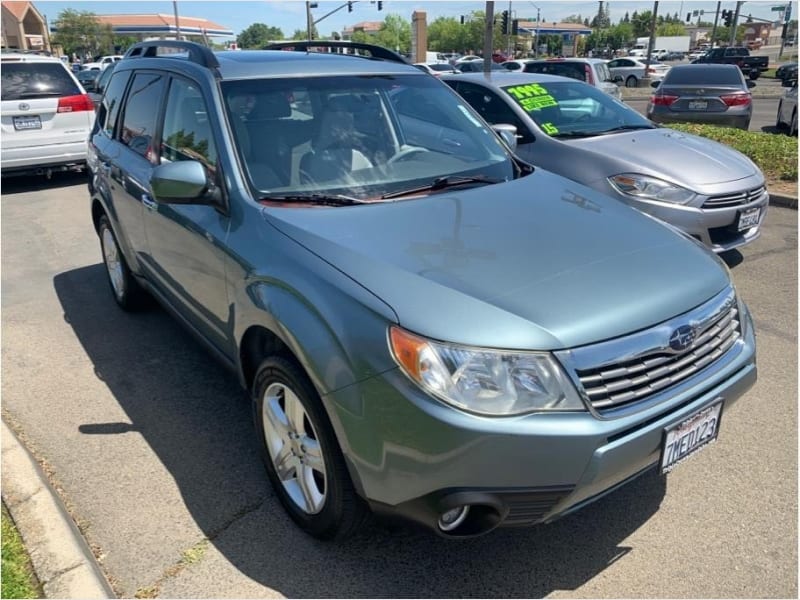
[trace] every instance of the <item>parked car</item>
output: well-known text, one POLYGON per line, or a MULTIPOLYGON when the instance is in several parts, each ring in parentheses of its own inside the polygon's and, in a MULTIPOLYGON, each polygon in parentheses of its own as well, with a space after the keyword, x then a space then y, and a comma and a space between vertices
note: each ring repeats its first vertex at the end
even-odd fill
POLYGON ((607 66, 613 80, 618 81, 627 87, 634 88, 638 86, 640 80, 644 77, 646 72, 650 79, 658 82, 671 67, 657 62, 652 62, 648 68, 644 59, 639 59, 627 57, 622 57, 608 61, 607 66))
POLYGON ((658 60, 668 61, 683 60, 686 56, 684 52, 676 51, 666 51, 658 56, 658 60))
POLYGON ((95 81, 93 87, 87 91, 92 101, 96 107, 98 106, 111 75, 117 63, 112 63, 103 69, 95 81))
POLYGON ((516 59, 512 60, 509 60, 499 64, 504 69, 508 71, 516 71, 520 72, 524 69, 525 65, 533 59, 516 59))
MULTIPOLYGON (((478 60, 473 60, 461 62, 457 62, 454 66, 461 72, 483 72, 484 68, 484 62, 482 58, 478 60)), ((495 71, 502 71, 506 70, 499 64, 494 61, 490 63, 490 70, 495 71)))
POLYGON ((617 99, 621 99, 621 92, 607 66, 607 61, 601 59, 579 58, 534 60, 525 65, 524 73, 535 73, 557 75, 583 81, 590 85, 594 86, 617 99))
POLYGON ((726 47, 724 48, 714 48, 709 50, 701 57, 694 60, 692 64, 732 64, 738 66, 744 75, 752 80, 756 80, 762 72, 769 68, 769 56, 751 56, 749 50, 744 47, 726 47))
POLYGON ((779 65, 775 72, 775 77, 783 82, 794 80, 798 79, 798 62, 790 62, 779 65))
POLYGON ((713 64, 674 65, 659 83, 653 83, 657 88, 649 100, 646 110, 647 118, 660 123, 691 122, 713 124, 748 129, 752 116, 753 107, 750 89, 756 85, 754 81, 745 79, 740 70, 733 65, 713 64))
POLYGON ((479 535, 500 526, 519 526, 554 520, 653 468, 665 474, 718 436, 720 419, 757 379, 753 322, 719 258, 678 231, 587 187, 526 163, 507 150, 515 137, 490 130, 477 113, 437 79, 423 74, 387 49, 371 47, 372 59, 305 49, 357 47, 345 42, 290 42, 270 46, 300 50, 219 52, 188 42, 149 41, 134 45, 112 74, 89 141, 91 210, 113 299, 124 309, 134 309, 147 289, 235 372, 252 399, 254 420, 269 479, 288 514, 308 533, 326 539, 353 533, 369 510, 405 517, 450 537, 479 535), (159 55, 161 45, 184 53, 159 55))
POLYGON ((769 200, 763 174, 748 158, 727 146, 707 139, 656 126, 633 109, 583 83, 544 75, 492 74, 488 77, 467 75, 442 78, 491 125, 514 125, 518 139, 517 154, 530 163, 574 180, 678 227, 716 252, 722 252, 748 244, 758 238, 769 200), (522 89, 536 91, 548 102, 537 109, 522 89))
POLYGON ((793 86, 785 92, 779 103, 777 112, 776 125, 778 129, 787 128, 789 135, 796 136, 798 131, 797 122, 797 112, 798 90, 797 80, 795 80, 793 86))
POLYGON ((105 56, 97 57, 94 61, 85 63, 82 66, 82 70, 96 70, 100 71, 104 69, 109 65, 117 62, 122 59, 122 55, 109 55, 105 56))
POLYGON ((0 54, 2 85, 0 94, 2 122, 1 170, 3 176, 37 173, 49 176, 55 171, 79 170, 85 167, 87 152, 86 140, 89 134, 94 116, 94 106, 78 80, 66 65, 56 57, 11 52, 0 54))
POLYGON ((707 50, 697 50, 690 52, 687 57, 690 61, 694 61, 702 57, 706 54, 707 50))
POLYGON ((420 70, 434 76, 438 77, 445 73, 458 73, 460 71, 448 63, 414 63, 414 66, 420 70))
POLYGON ((89 70, 85 71, 81 71, 74 74, 83 87, 87 92, 92 89, 94 89, 95 83, 101 74, 101 71, 97 70, 89 70))

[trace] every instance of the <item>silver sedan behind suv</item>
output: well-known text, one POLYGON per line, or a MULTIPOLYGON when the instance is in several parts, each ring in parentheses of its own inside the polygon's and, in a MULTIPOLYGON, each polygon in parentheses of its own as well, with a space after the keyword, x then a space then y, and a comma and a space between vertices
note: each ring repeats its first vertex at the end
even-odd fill
POLYGON ((646 111, 648 118, 658 123, 691 122, 727 126, 747 130, 751 121, 753 108, 752 95, 749 90, 757 84, 751 80, 745 80, 740 69, 736 65, 714 64, 689 64, 674 66, 659 83, 653 82, 653 86, 657 88, 650 98, 646 111))
POLYGON ((727 251, 755 240, 760 234, 759 228, 765 216, 769 199, 763 175, 756 165, 742 154, 722 144, 700 137, 657 126, 623 103, 587 84, 568 78, 538 74, 492 74, 488 78, 483 75, 445 75, 441 79, 455 90, 492 125, 506 124, 515 127, 518 141, 517 154, 531 163, 603 192, 681 229, 717 252, 727 251))

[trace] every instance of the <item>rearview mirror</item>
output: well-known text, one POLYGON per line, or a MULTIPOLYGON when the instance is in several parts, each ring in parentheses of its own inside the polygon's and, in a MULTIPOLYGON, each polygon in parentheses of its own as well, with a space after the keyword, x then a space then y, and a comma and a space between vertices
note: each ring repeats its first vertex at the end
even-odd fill
POLYGON ((650 85, 650 87, 655 88, 657 88, 660 84, 662 82, 658 81, 652 81, 650 85))
POLYGON ((512 151, 516 150, 517 146, 517 135, 516 137, 517 130, 516 126, 509 124, 496 124, 492 125, 492 129, 500 135, 500 136, 512 151))

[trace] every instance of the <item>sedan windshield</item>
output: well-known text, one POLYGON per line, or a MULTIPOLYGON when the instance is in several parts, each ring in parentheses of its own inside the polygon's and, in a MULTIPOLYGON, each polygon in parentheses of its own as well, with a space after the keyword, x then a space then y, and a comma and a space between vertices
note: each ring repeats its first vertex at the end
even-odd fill
POLYGON ((545 134, 554 137, 584 137, 629 130, 651 128, 655 127, 651 122, 626 105, 607 94, 591 86, 581 83, 564 80, 512 85, 503 87, 503 91, 528 115, 545 134))
POLYGON ((512 158, 493 131, 487 128, 462 99, 431 77, 414 75, 329 76, 313 78, 239 80, 222 83, 226 108, 241 162, 258 197, 265 199, 308 198, 351 198, 348 202, 396 197, 403 191, 429 187, 430 191, 441 189, 433 183, 459 175, 464 185, 486 185, 514 178, 516 168, 512 158))

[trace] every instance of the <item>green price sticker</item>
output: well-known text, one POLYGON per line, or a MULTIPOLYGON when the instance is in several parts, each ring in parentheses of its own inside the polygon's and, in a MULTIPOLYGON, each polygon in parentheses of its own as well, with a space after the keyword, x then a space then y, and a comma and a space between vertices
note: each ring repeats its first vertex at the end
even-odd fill
POLYGON ((549 123, 543 123, 541 126, 545 132, 549 135, 553 135, 558 133, 559 132, 558 128, 551 123, 547 122, 549 123))
POLYGON ((537 111, 549 107, 557 106, 557 102, 551 95, 542 95, 544 96, 539 96, 521 99, 519 101, 520 106, 527 112, 537 111))

